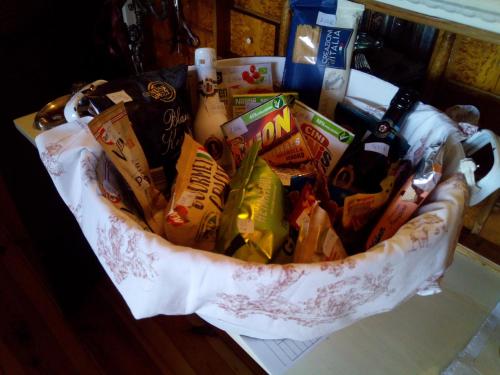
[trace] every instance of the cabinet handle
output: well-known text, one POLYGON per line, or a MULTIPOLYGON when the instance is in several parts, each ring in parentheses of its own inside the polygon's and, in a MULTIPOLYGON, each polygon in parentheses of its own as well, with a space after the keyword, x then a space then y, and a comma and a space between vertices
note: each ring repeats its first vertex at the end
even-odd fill
POLYGON ((246 37, 245 40, 246 44, 247 44, 249 45, 253 43, 253 38, 251 37, 246 37))

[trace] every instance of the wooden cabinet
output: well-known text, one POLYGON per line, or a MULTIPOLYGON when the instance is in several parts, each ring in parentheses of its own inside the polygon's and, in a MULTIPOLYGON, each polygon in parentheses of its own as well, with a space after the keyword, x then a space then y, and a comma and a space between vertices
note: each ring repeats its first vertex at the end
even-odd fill
POLYGON ((230 53, 241 56, 270 55, 274 55, 276 51, 276 32, 277 26, 273 24, 237 11, 231 9, 230 14, 230 53))
POLYGON ((288 2, 284 0, 266 0, 262 1, 242 0, 223 0, 216 2, 217 46, 217 52, 220 57, 277 55, 284 55, 286 40, 288 20, 288 2))

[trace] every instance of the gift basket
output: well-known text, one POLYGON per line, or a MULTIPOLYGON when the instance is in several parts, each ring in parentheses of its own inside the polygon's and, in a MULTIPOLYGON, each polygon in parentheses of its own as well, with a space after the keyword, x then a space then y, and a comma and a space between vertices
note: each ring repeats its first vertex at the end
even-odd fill
MULTIPOLYGON (((277 171, 270 168, 266 160, 280 160, 281 154, 273 150, 270 132, 262 132, 258 141, 245 138, 252 130, 233 119, 224 124, 225 137, 234 162, 225 170, 211 159, 215 153, 223 160, 224 151, 214 142, 203 148, 188 135, 182 136, 178 127, 186 121, 180 97, 183 87, 175 84, 179 74, 170 70, 161 77, 145 75, 137 86, 120 85, 112 89, 116 96, 92 94, 91 105, 98 107, 107 99, 119 103, 95 116, 78 118, 41 134, 35 139, 40 156, 60 195, 70 209, 103 267, 137 319, 160 315, 196 314, 221 329, 258 338, 286 338, 305 340, 334 332, 363 318, 390 310, 417 293, 424 295, 439 292, 439 280, 451 262, 462 224, 462 214, 468 198, 468 188, 457 167, 464 154, 455 123, 437 109, 419 102, 407 116, 399 136, 406 141, 405 159, 414 165, 429 165, 429 151, 439 145, 440 164, 437 170, 441 178, 435 188, 426 190, 429 179, 412 192, 420 197, 425 191, 425 199, 389 237, 390 228, 372 227, 376 238, 364 237, 363 250, 338 254, 338 245, 326 255, 306 258, 311 249, 340 241, 330 229, 323 237, 314 239, 315 219, 325 227, 334 222, 326 204, 324 213, 314 204, 286 224, 282 218, 272 219, 278 210, 287 211, 290 218, 294 210, 283 196, 283 180, 277 171), (145 126, 135 135, 128 123, 147 123, 156 111, 163 114, 164 127, 159 134, 145 126), (160 166, 165 170, 167 195, 163 196, 154 188, 163 182, 145 170, 160 166), (295 245, 303 251, 300 260, 286 251, 289 231, 296 224, 295 245), (220 217, 192 213, 199 208, 223 211, 220 217), (264 231, 249 212, 261 217, 268 225, 264 231), (140 107, 148 100, 157 100, 156 107, 140 107), (135 87, 147 87, 148 97, 143 96, 135 87), (174 185, 168 177, 177 174, 174 185), (162 79, 170 84, 156 84, 162 79), (157 138, 168 141, 156 144, 157 138), (207 251, 220 247, 224 251, 207 251)), ((397 87, 360 71, 352 70, 346 74, 343 102, 351 108, 380 119, 398 92, 397 87)), ((218 68, 231 70, 235 66, 250 66, 238 74, 247 82, 275 85, 281 83, 284 75, 291 74, 283 57, 255 57, 218 61, 218 68), (264 76, 272 71, 272 78, 264 76)), ((275 96, 256 107, 258 112, 268 116, 266 105, 280 108, 285 119, 287 102, 293 114, 290 121, 317 123, 319 129, 330 121, 317 112, 303 111, 309 106, 295 100, 293 94, 275 96)), ((209 115, 221 109, 220 103, 196 103, 197 68, 193 66, 187 70, 188 92, 193 95, 191 112, 200 116, 200 104, 210 108, 209 115)), ((411 188, 391 197, 394 211, 406 202, 411 188)), ((305 130, 290 135, 294 147, 299 147, 309 133, 305 130)), ((334 163, 323 163, 326 147, 314 167, 332 172, 334 163)), ((256 115, 255 109, 245 108, 235 119, 256 115)), ((353 141, 348 130, 337 135, 337 139, 353 141)), ((240 98, 228 89, 227 101, 240 98)), ((310 143, 305 149, 315 156, 310 143)), ((332 200, 327 200, 335 209, 339 205, 332 200)), ((215 83, 218 77, 203 81, 215 83)), ((195 134, 196 139, 211 136, 195 134)), ((210 93, 211 85, 202 88, 210 93)), ((355 230, 354 237, 362 235, 355 230)))

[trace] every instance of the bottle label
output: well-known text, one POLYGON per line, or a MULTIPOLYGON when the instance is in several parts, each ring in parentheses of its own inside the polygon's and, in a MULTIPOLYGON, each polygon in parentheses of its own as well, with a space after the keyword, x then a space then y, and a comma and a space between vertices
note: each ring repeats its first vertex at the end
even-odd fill
POLYGON ((389 153, 389 148, 391 147, 387 144, 382 142, 372 142, 370 143, 366 143, 364 147, 365 152, 366 151, 370 151, 378 153, 383 155, 387 157, 389 153))
POLYGON ((222 157, 223 153, 223 145, 222 141, 218 138, 214 136, 209 136, 204 143, 204 146, 209 153, 216 161, 220 159, 222 157))
POLYGON ((219 100, 216 99, 218 98, 212 98, 214 99, 204 101, 208 112, 223 112, 225 115, 226 111, 224 104, 219 100))
POLYGON ((203 96, 213 96, 217 92, 216 87, 217 89, 217 80, 210 77, 207 77, 202 80, 198 82, 199 90, 200 94, 203 96))

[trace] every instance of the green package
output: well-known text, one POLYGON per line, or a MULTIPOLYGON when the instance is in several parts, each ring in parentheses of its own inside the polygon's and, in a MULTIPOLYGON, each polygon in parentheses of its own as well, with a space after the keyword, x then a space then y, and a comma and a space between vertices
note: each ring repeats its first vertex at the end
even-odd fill
POLYGON ((262 158, 258 157, 258 152, 260 148, 260 142, 255 142, 248 151, 239 168, 230 183, 230 192, 221 217, 221 222, 217 238, 216 247, 217 251, 243 260, 262 263, 268 263, 285 240, 288 234, 288 225, 284 218, 284 191, 283 186, 279 178, 262 158))

